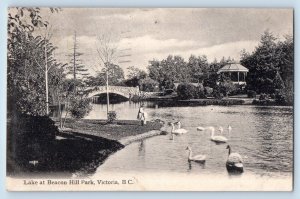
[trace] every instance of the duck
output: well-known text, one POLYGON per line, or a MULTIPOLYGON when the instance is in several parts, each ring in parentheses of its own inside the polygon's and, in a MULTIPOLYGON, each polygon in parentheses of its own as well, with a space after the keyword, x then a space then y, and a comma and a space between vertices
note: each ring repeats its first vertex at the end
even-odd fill
MULTIPOLYGON (((182 128, 175 129, 174 123, 171 123, 172 128, 171 133, 177 135, 182 134, 186 134, 188 131, 182 128)), ((181 124, 179 124, 179 127, 181 127, 181 124)))
POLYGON ((226 163, 226 168, 228 172, 233 172, 242 173, 243 171, 243 160, 240 154, 236 153, 231 153, 231 149, 230 145, 227 145, 226 149, 228 149, 228 157, 226 163))
POLYGON ((214 135, 215 129, 214 127, 209 127, 207 128, 211 130, 211 141, 213 141, 217 143, 225 143, 229 140, 225 137, 223 136, 216 136, 214 135))
POLYGON ((188 161, 191 162, 191 161, 200 163, 204 163, 206 160, 206 155, 200 155, 192 156, 192 151, 191 147, 187 146, 186 150, 190 151, 189 152, 188 161))

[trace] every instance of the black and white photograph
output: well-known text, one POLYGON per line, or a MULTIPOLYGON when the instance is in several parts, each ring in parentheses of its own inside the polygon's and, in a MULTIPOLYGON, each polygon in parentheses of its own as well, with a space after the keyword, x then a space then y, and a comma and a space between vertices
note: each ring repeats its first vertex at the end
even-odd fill
POLYGON ((9 7, 7 11, 7 109, 6 122, 7 128, 6 187, 8 191, 293 191, 294 158, 294 10, 290 8, 93 8, 27 7, 9 7))

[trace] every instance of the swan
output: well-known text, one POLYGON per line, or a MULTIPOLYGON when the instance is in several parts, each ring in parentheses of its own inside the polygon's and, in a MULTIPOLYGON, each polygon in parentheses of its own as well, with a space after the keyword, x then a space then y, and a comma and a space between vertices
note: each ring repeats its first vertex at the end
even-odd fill
POLYGON ((224 129, 223 128, 221 125, 218 130, 220 131, 220 134, 223 134, 224 129))
POLYGON ((177 130, 180 129, 183 131, 185 130, 186 132, 188 131, 182 128, 181 127, 181 122, 179 120, 177 123, 177 130))
POLYGON ((189 152, 189 156, 188 159, 189 163, 191 161, 202 163, 204 163, 206 159, 206 156, 204 155, 200 155, 192 156, 192 151, 191 147, 187 146, 186 150, 190 151, 189 152))
POLYGON ((232 130, 232 128, 229 124, 228 126, 228 132, 229 134, 232 130))
MULTIPOLYGON (((175 128, 174 123, 171 123, 172 127, 171 133, 174 134, 178 135, 179 134, 184 134, 188 132, 188 131, 182 128, 176 129, 175 128)), ((179 127, 181 127, 181 124, 179 124, 179 127)))
POLYGON ((202 127, 201 126, 197 127, 197 130, 200 131, 204 131, 205 129, 205 127, 202 127))
POLYGON ((227 145, 226 149, 228 149, 228 157, 226 163, 226 167, 228 172, 243 172, 243 160, 240 154, 236 153, 231 153, 231 149, 230 145, 227 145))
POLYGON ((217 143, 225 143, 229 140, 223 136, 216 136, 214 135, 215 129, 214 127, 209 127, 207 128, 211 130, 211 140, 217 143))
POLYGON ((206 129, 215 128, 211 126, 205 127, 200 126, 196 128, 198 129, 196 130, 201 131, 205 131, 206 129))
POLYGON ((175 134, 171 133, 171 137, 168 139, 173 140, 174 140, 174 135, 175 134))

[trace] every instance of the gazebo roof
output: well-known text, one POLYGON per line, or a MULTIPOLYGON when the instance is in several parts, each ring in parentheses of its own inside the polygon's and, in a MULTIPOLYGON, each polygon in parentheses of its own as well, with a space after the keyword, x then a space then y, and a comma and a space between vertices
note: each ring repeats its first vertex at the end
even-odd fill
POLYGON ((223 67, 217 72, 218 74, 224 72, 248 72, 249 70, 245 67, 240 64, 236 63, 230 63, 228 64, 227 64, 223 67))

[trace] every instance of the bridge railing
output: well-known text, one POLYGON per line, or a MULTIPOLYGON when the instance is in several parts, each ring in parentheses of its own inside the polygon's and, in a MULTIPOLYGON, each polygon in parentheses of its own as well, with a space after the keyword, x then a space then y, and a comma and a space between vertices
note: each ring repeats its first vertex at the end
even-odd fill
MULTIPOLYGON (((115 86, 108 86, 108 92, 117 93, 121 94, 127 97, 128 97, 131 95, 139 95, 140 93, 139 87, 133 87, 115 86)), ((87 97, 91 97, 94 95, 95 95, 107 92, 106 91, 106 86, 97 86, 93 87, 87 87, 83 90, 81 91, 84 96, 87 97)))

